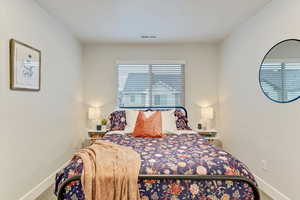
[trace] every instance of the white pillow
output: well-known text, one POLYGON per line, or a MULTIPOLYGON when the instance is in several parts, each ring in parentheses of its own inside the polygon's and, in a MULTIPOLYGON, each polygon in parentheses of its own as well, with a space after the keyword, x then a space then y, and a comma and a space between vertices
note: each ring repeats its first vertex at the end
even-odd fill
POLYGON ((127 109, 129 110, 125 110, 126 116, 126 120, 127 126, 126 124, 125 131, 128 132, 133 132, 133 131, 135 127, 136 121, 139 111, 135 110, 131 110, 127 109))
POLYGON ((147 118, 148 118, 153 115, 156 111, 145 111, 143 112, 146 119, 147 118))
POLYGON ((114 134, 125 135, 129 133, 130 133, 132 132, 128 132, 124 130, 125 131, 119 130, 115 131, 110 131, 106 133, 106 135, 110 135, 114 134))
POLYGON ((174 114, 175 110, 171 110, 169 111, 161 111, 162 121, 162 132, 165 133, 172 133, 177 131, 176 123, 176 119, 174 114))
POLYGON ((183 134, 198 134, 198 132, 193 130, 177 130, 172 133, 180 135, 183 134))

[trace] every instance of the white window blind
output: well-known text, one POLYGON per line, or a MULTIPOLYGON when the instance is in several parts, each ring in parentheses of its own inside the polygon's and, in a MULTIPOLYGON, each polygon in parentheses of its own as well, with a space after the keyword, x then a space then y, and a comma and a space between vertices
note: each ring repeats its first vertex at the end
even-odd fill
POLYGON ((145 64, 141 65, 131 64, 118 64, 118 103, 119 107, 146 107, 153 106, 151 107, 170 106, 184 106, 185 93, 184 80, 184 65, 180 64, 145 64))
POLYGON ((260 77, 261 85, 267 95, 271 98, 277 100, 281 102, 286 102, 290 100, 294 99, 300 96, 300 63, 285 63, 273 62, 269 62, 263 64, 261 68, 260 77))

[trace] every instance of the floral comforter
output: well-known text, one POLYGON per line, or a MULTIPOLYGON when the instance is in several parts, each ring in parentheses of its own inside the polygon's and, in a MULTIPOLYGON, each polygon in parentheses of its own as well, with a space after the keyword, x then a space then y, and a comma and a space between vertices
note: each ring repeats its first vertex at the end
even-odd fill
MULTIPOLYGON (((127 146, 132 148, 141 155, 142 165, 141 164, 140 174, 174 174, 197 175, 235 175, 245 177, 255 182, 253 175, 248 170, 246 166, 228 153, 210 146, 204 138, 196 134, 167 135, 165 138, 134 138, 130 135, 122 135, 112 134, 104 136, 104 140, 127 146)), ((251 187, 247 183, 236 181, 200 181, 178 180, 163 180, 159 181, 151 180, 138 181, 142 200, 169 200, 190 200, 194 199, 217 200, 235 200, 240 199, 245 200, 249 200, 253 199, 253 195, 251 187)), ((59 172, 56 176, 56 183, 55 194, 57 194, 59 186, 67 179, 75 175, 80 175, 83 167, 82 161, 78 158, 74 158, 66 168, 59 172)), ((68 185, 65 193, 64 198, 68 200, 84 200, 84 192, 83 194, 81 183, 75 181, 68 185)))

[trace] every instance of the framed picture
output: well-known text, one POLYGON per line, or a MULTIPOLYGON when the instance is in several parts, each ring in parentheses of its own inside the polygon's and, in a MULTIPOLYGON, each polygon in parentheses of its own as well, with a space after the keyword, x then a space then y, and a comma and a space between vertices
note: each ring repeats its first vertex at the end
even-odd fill
POLYGON ((41 83, 41 51, 30 46, 15 40, 11 38, 10 43, 10 89, 15 90, 40 91, 41 83))

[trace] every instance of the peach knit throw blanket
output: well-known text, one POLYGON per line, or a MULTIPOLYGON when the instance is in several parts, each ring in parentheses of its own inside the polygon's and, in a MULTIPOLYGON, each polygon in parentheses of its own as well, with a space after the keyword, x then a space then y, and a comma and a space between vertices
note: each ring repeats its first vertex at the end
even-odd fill
POLYGON ((83 161, 83 171, 81 179, 86 200, 140 200, 138 184, 138 177, 141 164, 140 155, 130 148, 104 141, 98 141, 87 148, 80 150, 75 156, 80 157, 83 161))

